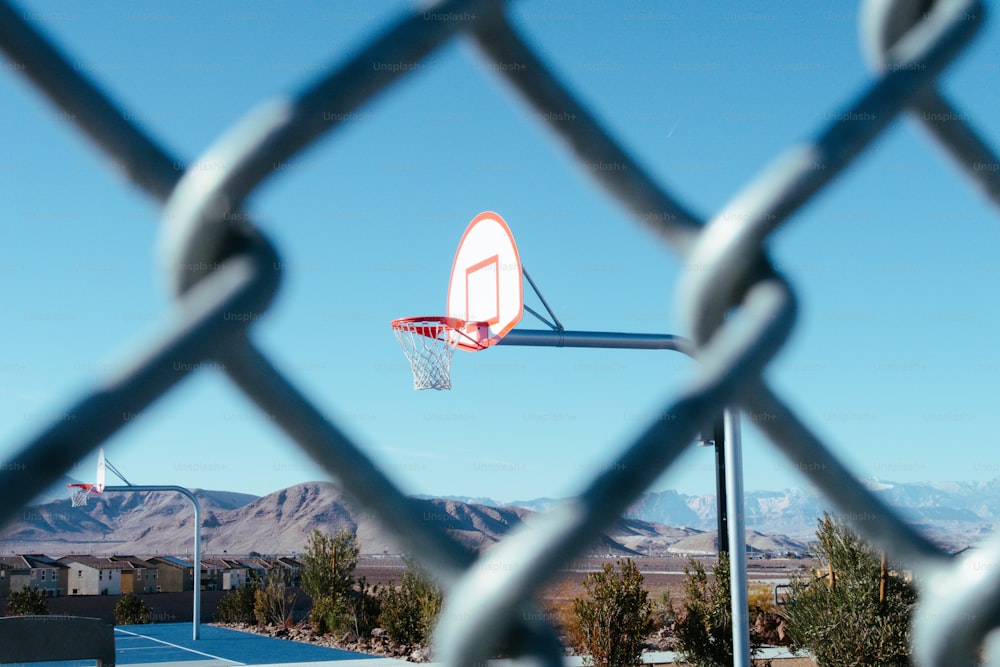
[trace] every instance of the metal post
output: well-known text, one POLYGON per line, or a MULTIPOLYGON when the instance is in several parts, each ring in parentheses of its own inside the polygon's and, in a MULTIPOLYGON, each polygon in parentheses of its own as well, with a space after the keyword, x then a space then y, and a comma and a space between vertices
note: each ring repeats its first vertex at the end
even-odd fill
POLYGON ((729 526, 731 607, 732 611, 734 667, 750 667, 749 618, 746 563, 745 521, 742 454, 740 425, 738 412, 726 409, 723 417, 726 433, 725 462, 728 473, 726 481, 729 526))
MULTIPOLYGON (((739 412, 726 409, 723 415, 721 430, 715 424, 719 535, 719 551, 728 551, 730 556, 730 581, 733 630, 734 667, 750 667, 748 591, 747 586, 744 497, 741 440, 739 412)), ((590 332, 555 330, 523 330, 513 329, 496 344, 518 346, 641 349, 661 349, 679 351, 691 357, 691 343, 682 337, 666 334, 646 334, 611 332, 590 332)))
POLYGON ((662 349, 679 351, 691 357, 691 346, 689 341, 682 337, 668 334, 642 334, 636 333, 539 330, 513 329, 498 341, 497 345, 514 346, 559 347, 638 349, 662 349))
POLYGON ((718 548, 719 553, 729 553, 729 536, 728 531, 727 480, 725 456, 727 430, 724 416, 714 424, 714 445, 716 464, 717 516, 717 526, 718 548))
POLYGON ((166 485, 143 486, 139 485, 130 485, 126 486, 105 486, 102 493, 115 492, 130 492, 145 491, 149 492, 162 491, 176 492, 185 496, 191 501, 194 508, 194 557, 193 570, 194 574, 193 589, 193 607, 192 638, 197 641, 200 637, 200 612, 201 608, 200 593, 201 580, 200 576, 201 566, 201 515, 200 504, 196 497, 190 490, 180 486, 166 485))

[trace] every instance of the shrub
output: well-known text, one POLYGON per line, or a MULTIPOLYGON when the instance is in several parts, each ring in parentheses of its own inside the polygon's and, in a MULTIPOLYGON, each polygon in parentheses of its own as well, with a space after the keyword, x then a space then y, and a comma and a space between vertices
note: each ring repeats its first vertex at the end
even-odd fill
POLYGON ((330 633, 340 634, 352 632, 356 638, 368 637, 374 628, 378 627, 378 620, 382 603, 379 594, 379 587, 370 587, 363 578, 358 583, 359 590, 350 590, 347 596, 335 599, 329 596, 314 598, 310 612, 310 622, 315 632, 323 634, 330 633))
POLYGON ((215 614, 216 620, 225 623, 242 623, 251 624, 256 621, 255 611, 256 595, 259 585, 253 582, 248 582, 244 587, 233 590, 220 599, 215 614))
POLYGON ((140 598, 132 593, 127 593, 121 596, 114 609, 115 625, 124 625, 147 624, 151 622, 152 612, 140 598))
MULTIPOLYGON (((694 667, 712 667, 725 664, 733 664, 733 626, 731 609, 730 566, 728 553, 722 552, 709 577, 702 563, 692 558, 685 567, 684 598, 678 609, 670 603, 670 614, 673 618, 678 650, 684 660, 694 667)), ((763 641, 757 632, 755 619, 763 613, 759 606, 751 604, 748 609, 750 621, 749 634, 751 655, 756 654, 763 641)))
POLYGON ((630 667, 641 664, 643 642, 653 629, 653 614, 647 591, 643 587, 643 577, 631 559, 617 561, 620 573, 609 563, 605 563, 601 571, 588 574, 584 583, 585 595, 574 600, 573 605, 582 650, 591 656, 592 664, 596 667, 630 667))
POLYGON ((312 598, 312 604, 309 615, 310 622, 314 631, 320 634, 334 633, 339 634, 346 633, 351 626, 352 616, 346 599, 335 599, 329 596, 321 596, 312 598))
POLYGON ((285 578, 279 571, 273 571, 268 574, 266 581, 254 591, 254 617, 259 625, 271 625, 286 626, 290 625, 292 608, 295 598, 294 593, 287 592, 285 578))
POLYGON ((357 631, 359 627, 356 616, 356 595, 353 590, 354 582, 353 573, 359 556, 359 546, 355 535, 346 530, 334 535, 313 530, 308 540, 302 563, 302 587, 311 597, 313 602, 310 612, 310 621, 315 631, 321 633, 335 632, 339 633, 352 629, 357 631))
POLYGON ((371 634, 372 630, 378 627, 379 619, 381 612, 381 587, 377 585, 373 586, 368 585, 366 578, 362 577, 357 583, 358 589, 352 597, 352 613, 355 633, 359 637, 365 637, 371 634))
POLYGON ((45 592, 37 588, 31 588, 26 584, 20 592, 11 590, 9 593, 7 607, 7 615, 12 616, 43 615, 49 614, 47 596, 45 592))
POLYGON ((827 578, 796 578, 792 583, 792 596, 784 611, 788 634, 795 648, 808 649, 820 667, 836 665, 909 665, 909 638, 911 617, 916 600, 916 591, 899 576, 889 573, 885 581, 885 596, 880 600, 881 570, 880 557, 839 519, 826 515, 818 524, 816 554, 827 570, 827 578))
POLYGON ((415 562, 408 561, 399 586, 395 586, 391 583, 380 592, 381 606, 380 622, 392 641, 412 646, 427 644, 440 611, 443 600, 443 596, 440 590, 415 562))
POLYGON ((672 597, 669 589, 663 589, 654 601, 652 607, 654 622, 654 628, 663 628, 670 627, 673 621, 672 610, 672 597))

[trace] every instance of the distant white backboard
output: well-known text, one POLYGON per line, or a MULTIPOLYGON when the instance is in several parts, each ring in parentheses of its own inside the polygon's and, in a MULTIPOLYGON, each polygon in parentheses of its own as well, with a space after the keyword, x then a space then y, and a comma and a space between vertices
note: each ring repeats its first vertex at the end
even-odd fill
POLYGON ((103 492, 106 485, 106 460, 103 447, 99 448, 95 489, 99 494, 103 492))

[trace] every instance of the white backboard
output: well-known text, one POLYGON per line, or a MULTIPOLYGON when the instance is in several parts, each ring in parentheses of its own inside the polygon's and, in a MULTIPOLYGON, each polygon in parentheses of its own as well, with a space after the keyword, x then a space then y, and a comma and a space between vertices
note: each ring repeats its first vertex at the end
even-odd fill
POLYGON ((522 267, 512 233, 503 218, 494 212, 487 211, 476 216, 466 229, 455 255, 449 285, 447 305, 447 315, 470 322, 486 322, 487 326, 479 328, 471 326, 466 331, 473 339, 458 337, 457 347, 467 350, 478 350, 495 344, 520 321, 523 311, 522 267))

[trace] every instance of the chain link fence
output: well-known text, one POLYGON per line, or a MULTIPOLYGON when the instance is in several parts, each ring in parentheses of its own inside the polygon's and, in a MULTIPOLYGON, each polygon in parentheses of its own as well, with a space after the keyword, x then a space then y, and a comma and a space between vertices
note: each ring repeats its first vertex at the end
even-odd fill
POLYGON ((437 658, 456 667, 482 664, 501 647, 523 665, 562 665, 562 650, 555 630, 533 606, 532 595, 605 530, 680 454, 725 405, 775 416, 757 425, 846 517, 866 517, 855 526, 869 541, 912 568, 922 594, 913 632, 915 657, 920 665, 970 665, 1000 619, 1000 568, 983 566, 1000 560, 1000 535, 954 559, 913 529, 862 485, 764 379, 763 372, 789 336, 796 319, 796 299, 790 283, 773 268, 765 249, 769 236, 854 160, 901 112, 911 112, 991 201, 1000 205, 1000 159, 935 86, 940 74, 971 40, 984 21, 984 6, 974 0, 871 0, 862 6, 862 45, 875 79, 807 142, 784 153, 709 221, 699 220, 643 170, 548 68, 506 18, 504 3, 493 0, 448 0, 402 17, 293 99, 264 104, 253 110, 188 168, 128 116, 10 5, 0 3, 0 46, 23 73, 121 166, 128 178, 163 205, 162 249, 179 315, 130 364, 102 380, 67 410, 77 418, 43 425, 0 470, 2 524, 122 426, 121 414, 137 415, 186 376, 203 362, 212 362, 292 439, 434 571, 450 592, 435 641, 437 658), (465 35, 545 120, 583 163, 620 163, 625 169, 591 172, 594 178, 686 261, 678 306, 696 348, 698 375, 663 408, 677 419, 654 422, 575 498, 517 529, 488 553, 477 556, 422 518, 413 504, 373 461, 288 378, 247 335, 257 317, 229 318, 224 313, 262 313, 275 298, 284 270, 271 243, 241 209, 242 202, 281 164, 324 134, 348 123, 352 112, 408 74, 408 70, 372 67, 375 62, 417 63, 458 35, 465 35), (738 326, 724 316, 735 308, 742 314, 738 326), (507 61, 525 64, 515 70, 498 66, 507 61), (450 20, 427 21, 428 11, 450 20))

